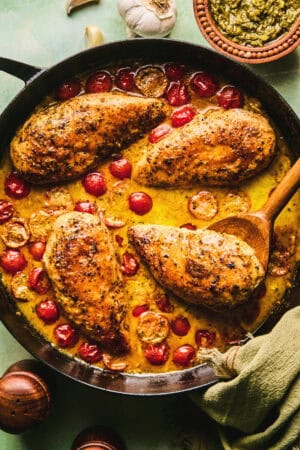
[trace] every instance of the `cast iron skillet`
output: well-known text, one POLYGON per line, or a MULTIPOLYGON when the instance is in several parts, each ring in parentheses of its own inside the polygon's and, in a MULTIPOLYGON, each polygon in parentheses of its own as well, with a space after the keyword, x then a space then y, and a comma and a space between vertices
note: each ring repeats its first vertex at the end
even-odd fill
MULTIPOLYGON (((48 69, 42 69, 0 57, 0 69, 20 78, 25 82, 25 86, 8 106, 0 117, 0 146, 2 153, 17 129, 31 113, 36 105, 61 82, 71 76, 116 64, 125 65, 128 60, 140 60, 144 63, 153 63, 177 61, 218 74, 240 86, 251 95, 261 100, 268 113, 279 127, 292 149, 300 150, 300 121, 282 97, 269 85, 245 67, 205 48, 187 43, 164 39, 138 39, 116 42, 84 51, 71 57, 48 69)), ((172 373, 132 375, 115 373, 90 366, 78 359, 69 357, 61 353, 34 331, 24 319, 16 315, 15 302, 11 300, 4 286, 0 284, 0 316, 3 322, 16 339, 32 354, 54 369, 76 380, 98 388, 126 394, 155 395, 187 391, 214 383, 218 380, 212 370, 206 364, 172 373)), ((298 291, 294 287, 289 298, 289 306, 296 299, 298 291)))

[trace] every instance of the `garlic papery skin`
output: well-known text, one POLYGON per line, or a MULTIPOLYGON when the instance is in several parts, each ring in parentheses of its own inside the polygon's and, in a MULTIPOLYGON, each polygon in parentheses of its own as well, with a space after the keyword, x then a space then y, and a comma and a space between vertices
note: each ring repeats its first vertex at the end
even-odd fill
POLYGON ((104 40, 103 34, 102 33, 98 27, 93 25, 90 25, 86 27, 85 32, 85 42, 86 48, 91 48, 103 44, 104 40))
POLYGON ((147 37, 163 37, 169 34, 175 25, 177 14, 177 9, 175 0, 118 0, 118 10, 120 14, 124 19, 129 29, 138 36, 147 37))

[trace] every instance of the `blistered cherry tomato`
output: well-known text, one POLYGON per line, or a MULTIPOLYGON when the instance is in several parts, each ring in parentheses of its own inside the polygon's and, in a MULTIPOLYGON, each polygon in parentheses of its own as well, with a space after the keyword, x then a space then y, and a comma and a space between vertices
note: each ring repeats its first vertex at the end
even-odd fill
POLYGON ((144 352, 145 357, 151 364, 156 365, 162 365, 168 360, 169 354, 169 350, 168 346, 164 343, 160 343, 156 344, 148 344, 144 352))
POLYGON ((109 169, 112 175, 117 178, 122 180, 126 178, 130 178, 131 176, 132 169, 132 165, 127 159, 123 158, 122 158, 112 162, 109 166, 109 169))
POLYGON ((196 226, 191 223, 186 223, 182 225, 181 224, 180 228, 185 228, 191 230, 196 230, 197 228, 196 226))
POLYGON ((8 201, 4 200, 0 200, 0 224, 2 224, 10 220, 12 217, 14 213, 14 207, 12 203, 8 201))
POLYGON ((58 320, 60 316, 60 311, 57 304, 52 300, 47 300, 39 303, 36 308, 36 312, 38 316, 44 323, 48 324, 52 324, 58 320))
POLYGON ((197 72, 199 73, 195 73, 190 82, 191 87, 198 96, 207 98, 212 96, 216 94, 218 88, 218 84, 214 77, 211 75, 207 73, 203 72, 197 72))
POLYGON ((185 85, 179 81, 174 81, 170 82, 166 89, 165 94, 166 97, 169 103, 173 106, 181 106, 186 104, 190 102, 191 98, 186 85, 185 85))
POLYGON ((35 267, 37 268, 33 268, 29 274, 28 280, 28 284, 31 289, 42 295, 46 293, 50 289, 51 285, 51 284, 46 271, 43 268, 39 267, 35 267))
POLYGON ((143 313, 149 310, 149 305, 145 304, 141 305, 138 305, 133 308, 132 313, 133 316, 136 317, 140 316, 143 313))
POLYGON ((97 197, 102 196, 107 190, 106 181, 104 176, 99 172, 92 172, 90 173, 89 173, 83 178, 82 183, 86 192, 97 197))
POLYGON ((233 86, 224 86, 217 94, 217 99, 219 106, 223 107, 225 109, 238 108, 242 108, 244 104, 244 98, 242 92, 237 88, 233 86))
POLYGON ((134 276, 137 272, 139 268, 139 263, 136 257, 132 254, 128 252, 123 253, 122 261, 121 270, 124 275, 129 276, 134 276))
POLYGON ((184 366, 188 366, 192 361, 194 358, 196 353, 194 348, 189 344, 185 344, 175 349, 173 353, 173 362, 178 365, 184 366))
POLYGON ((8 196, 15 199, 22 199, 26 197, 30 192, 30 188, 28 184, 21 178, 17 172, 11 172, 7 177, 5 181, 5 191, 8 196))
POLYGON ((117 234, 116 236, 115 234, 115 239, 119 246, 120 247, 122 247, 122 244, 124 240, 124 238, 117 234))
POLYGON ((165 73, 168 79, 172 81, 176 81, 180 80, 183 76, 185 72, 185 66, 180 64, 174 63, 167 63, 165 66, 165 73))
POLYGON ((97 345, 88 342, 84 342, 79 346, 78 351, 78 353, 81 358, 87 362, 93 364, 98 362, 101 361, 103 355, 101 351, 97 345))
POLYGON ((130 195, 128 200, 129 202, 129 208, 134 212, 139 215, 143 215, 149 212, 152 208, 153 204, 152 199, 147 193, 141 192, 135 192, 131 194, 130 195))
POLYGON ((215 341, 216 337, 216 333, 204 329, 202 330, 198 330, 195 335, 195 339, 196 343, 199 347, 209 347, 213 345, 215 341))
POLYGON ((125 69, 120 69, 117 74, 115 79, 115 83, 118 88, 126 91, 130 91, 134 89, 135 86, 134 79, 135 72, 132 69, 128 68, 123 68, 125 69))
POLYGON ((74 209, 74 210, 78 212, 82 212, 92 214, 96 213, 95 212, 95 205, 88 201, 78 201, 80 202, 76 202, 74 209))
POLYGON ((55 95, 55 96, 58 100, 63 101, 67 100, 76 96, 80 93, 81 89, 81 84, 79 80, 75 78, 72 79, 68 80, 67 80, 60 84, 56 90, 55 95))
POLYGON ((149 135, 149 142, 151 143, 155 143, 159 141, 171 131, 171 127, 167 124, 162 124, 152 130, 149 135))
POLYGON ((85 86, 85 91, 88 93, 94 93, 107 92, 111 90, 112 86, 112 78, 111 76, 108 72, 104 71, 100 71, 90 76, 87 80, 85 86))
POLYGON ((40 241, 38 241, 31 243, 29 246, 29 251, 33 257, 34 259, 38 261, 42 259, 43 256, 45 251, 46 245, 45 243, 40 241))
POLYGON ((172 114, 171 118, 172 126, 175 127, 180 127, 190 122, 194 117, 196 113, 195 112, 193 108, 189 106, 186 106, 176 111, 172 114))
POLYGON ((79 336, 78 332, 75 328, 68 324, 61 324, 56 327, 54 331, 54 336, 59 346, 63 348, 72 347, 76 344, 79 338, 79 336))
POLYGON ((171 323, 171 328, 174 334, 178 335, 179 336, 184 336, 189 332, 190 328, 190 324, 187 318, 186 318, 182 316, 177 316, 171 323))
POLYGON ((18 250, 13 249, 9 249, 4 251, 0 257, 0 264, 1 266, 7 273, 14 274, 22 270, 27 266, 27 262, 23 254, 18 250))
POLYGON ((156 304, 160 311, 167 313, 169 313, 173 312, 174 308, 174 306, 170 301, 170 300, 166 295, 162 295, 156 302, 156 304))

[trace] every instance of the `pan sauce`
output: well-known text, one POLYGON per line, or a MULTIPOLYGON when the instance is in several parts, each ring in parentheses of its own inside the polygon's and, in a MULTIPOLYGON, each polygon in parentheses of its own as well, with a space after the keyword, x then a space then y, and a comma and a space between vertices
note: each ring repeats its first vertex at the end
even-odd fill
MULTIPOLYGON (((281 302, 287 289, 291 286, 295 275, 297 258, 297 232, 299 220, 298 212, 299 194, 297 193, 278 217, 275 224, 276 240, 274 244, 269 273, 265 280, 265 284, 246 305, 228 313, 218 313, 205 309, 188 305, 168 294, 155 282, 142 261, 136 274, 132 276, 124 276, 125 286, 129 303, 128 311, 130 328, 131 352, 124 357, 112 358, 116 362, 127 362, 126 371, 132 373, 178 370, 185 366, 173 363, 173 351, 184 344, 189 344, 197 351, 196 334, 198 344, 209 347, 216 346, 222 349, 245 338, 247 334, 253 332, 281 302), (145 344, 140 337, 139 327, 140 319, 131 313, 137 308, 146 305, 149 311, 161 313, 168 320, 171 328, 165 340, 169 348, 169 356, 164 365, 152 365, 144 356, 145 344), (187 319, 191 328, 182 337, 172 330, 172 325, 177 317, 187 319)), ((116 218, 126 222, 125 226, 111 231, 120 265, 125 251, 136 255, 135 249, 128 244, 127 228, 137 223, 153 223, 165 225, 180 226, 191 223, 198 228, 203 228, 224 217, 248 210, 259 209, 265 202, 271 190, 275 187, 291 165, 289 152, 284 140, 277 134, 278 154, 268 170, 235 189, 198 187, 193 189, 166 190, 142 187, 130 179, 119 180, 111 175, 109 168, 110 161, 100 164, 95 170, 101 171, 107 181, 107 193, 97 198, 87 193, 79 180, 64 185, 63 189, 67 189, 72 198, 69 202, 62 201, 61 207, 72 211, 76 202, 88 200, 102 210, 107 218, 116 218), (189 212, 188 201, 200 191, 209 191, 217 201, 217 211, 213 218, 208 214, 203 218, 197 218, 189 212), (152 197, 153 207, 146 215, 139 216, 128 208, 128 197, 131 193, 144 191, 152 197)), ((7 196, 4 190, 5 179, 12 169, 7 156, 1 163, 0 184, 0 199, 10 200, 14 205, 15 211, 14 216, 21 217, 28 222, 31 217, 45 207, 46 193, 53 195, 50 187, 31 187, 31 192, 25 199, 13 200, 7 196)), ((49 341, 58 346, 52 334, 57 325, 68 322, 67 318, 61 313, 59 320, 49 326, 39 319, 36 313, 36 307, 41 300, 54 299, 51 288, 46 294, 39 294, 31 290, 30 301, 17 301, 18 314, 23 314, 36 330, 49 341)), ((201 112, 218 107, 215 96, 208 98, 200 98, 191 92, 192 97, 191 104, 201 112)), ((134 165, 149 137, 145 137, 122 153, 124 157, 134 165)), ((33 260, 26 243, 21 249, 29 264, 22 272, 27 276, 34 267, 43 267, 43 262, 33 260)), ((79 340, 73 347, 60 350, 78 358, 78 347, 87 339, 81 334, 79 340)), ((245 108, 257 112, 260 108, 259 101, 245 96, 245 108)), ((1 268, 2 280, 11 292, 12 275, 8 274, 1 268)), ((1 255, 6 247, 1 238, 0 243, 1 255)), ((53 102, 53 98, 47 98, 43 106, 53 102)), ((5 224, 0 226, 1 237, 3 236, 5 224)), ((105 367, 102 360, 95 365, 105 367)), ((31 235, 31 242, 36 239, 31 235)))

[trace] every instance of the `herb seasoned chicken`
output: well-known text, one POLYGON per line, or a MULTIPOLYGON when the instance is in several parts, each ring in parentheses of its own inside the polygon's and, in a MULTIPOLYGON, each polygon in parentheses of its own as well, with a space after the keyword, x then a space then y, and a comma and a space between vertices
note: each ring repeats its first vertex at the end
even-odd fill
POLYGON ((32 115, 18 131, 11 144, 11 157, 14 165, 18 171, 26 180, 36 184, 44 184, 63 181, 76 178, 95 166, 102 159, 125 148, 148 132, 166 117, 167 107, 161 100, 149 98, 142 98, 114 93, 101 93, 97 94, 87 94, 76 97, 62 103, 53 105, 32 115))
POLYGON ((62 215, 57 219, 47 243, 44 260, 49 277, 52 281, 56 298, 68 318, 86 335, 114 353, 124 353, 128 348, 128 334, 126 322, 127 304, 124 293, 122 280, 109 233, 104 224, 96 217, 87 213, 71 212, 62 215))
POLYGON ((222 234, 211 230, 201 229, 194 231, 169 226, 155 225, 136 225, 129 229, 128 234, 131 242, 144 259, 155 279, 163 286, 187 302, 208 307, 214 310, 220 310, 231 309, 245 302, 253 291, 263 279, 264 271, 253 250, 248 244, 232 235, 222 234))
POLYGON ((275 152, 275 134, 267 119, 258 114, 240 109, 231 109, 226 111, 221 109, 211 111, 205 114, 198 114, 191 122, 184 126, 174 130, 164 138, 155 144, 149 144, 145 152, 136 165, 132 177, 138 182, 147 186, 179 188, 177 187, 189 187, 196 184, 215 185, 223 186, 236 184, 253 176, 268 166, 275 152))

